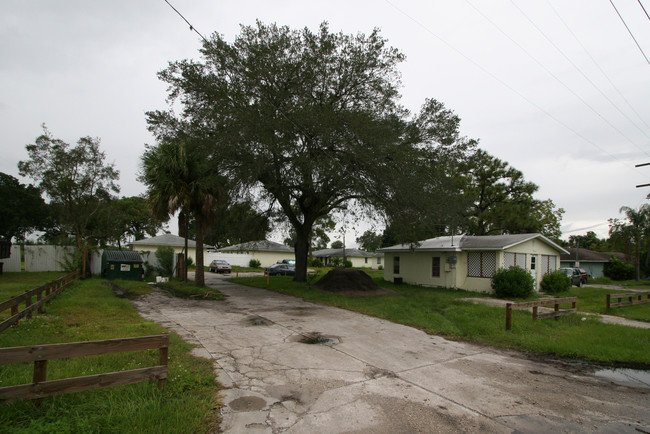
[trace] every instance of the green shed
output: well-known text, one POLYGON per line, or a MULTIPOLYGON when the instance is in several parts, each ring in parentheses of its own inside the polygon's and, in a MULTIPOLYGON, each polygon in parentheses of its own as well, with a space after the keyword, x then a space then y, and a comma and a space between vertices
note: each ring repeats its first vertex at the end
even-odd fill
POLYGON ((102 257, 102 278, 111 279, 142 280, 144 273, 143 260, 139 252, 135 251, 113 250, 104 250, 102 257))

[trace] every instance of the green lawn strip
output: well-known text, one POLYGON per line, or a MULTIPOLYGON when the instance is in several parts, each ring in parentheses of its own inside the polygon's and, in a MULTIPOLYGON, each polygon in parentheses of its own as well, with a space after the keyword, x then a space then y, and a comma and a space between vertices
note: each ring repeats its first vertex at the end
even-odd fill
MULTIPOLYGON (((193 357, 190 353, 192 347, 172 332, 170 337, 168 382, 164 390, 159 392, 155 381, 45 398, 39 408, 30 399, 0 404, 0 426, 11 432, 194 432, 213 431, 218 425, 218 416, 214 410, 218 386, 215 381, 211 360, 193 357)), ((0 346, 5 347, 52 343, 73 342, 154 335, 168 332, 163 327, 141 318, 127 299, 116 297, 109 286, 104 285, 101 279, 89 279, 76 282, 47 306, 45 314, 21 321, 19 325, 0 333, 0 346)), ((48 366, 48 380, 125 370, 157 365, 158 349, 134 352, 49 361, 48 366)), ((31 383, 33 364, 0 365, 0 386, 31 383)), ((143 282, 134 282, 134 288, 143 282)))
POLYGON ((166 283, 157 283, 156 286, 168 292, 173 296, 181 298, 203 299, 216 300, 220 300, 226 298, 218 291, 208 287, 198 287, 191 281, 186 282, 175 278, 166 283))
MULTIPOLYGON (((66 272, 36 272, 32 273, 18 272, 4 273, 0 276, 0 301, 4 301, 59 278, 67 274, 66 272)), ((11 309, 0 312, 0 322, 11 316, 11 309)), ((25 307, 25 304, 23 301, 20 305, 21 310, 25 307)), ((31 301, 36 302, 35 298, 31 301)))
POLYGON ((633 320, 650 321, 650 303, 628 306, 612 308, 608 312, 606 308, 606 294, 629 293, 632 291, 626 290, 616 290, 604 288, 590 287, 572 287, 568 292, 557 294, 558 297, 573 296, 579 297, 577 305, 578 311, 617 316, 633 320))
POLYGON ((534 353, 541 353, 608 363, 618 362, 650 365, 650 333, 644 329, 605 324, 594 318, 573 314, 554 319, 532 321, 532 314, 528 311, 513 311, 512 330, 505 331, 505 308, 470 303, 459 299, 474 297, 485 297, 485 294, 439 288, 427 288, 403 284, 397 285, 374 278, 381 286, 396 290, 396 294, 355 297, 321 291, 301 283, 294 282, 291 277, 271 277, 268 287, 264 277, 232 279, 239 283, 264 288, 324 304, 339 307, 422 329, 432 334, 442 335, 449 338, 513 349, 534 353))

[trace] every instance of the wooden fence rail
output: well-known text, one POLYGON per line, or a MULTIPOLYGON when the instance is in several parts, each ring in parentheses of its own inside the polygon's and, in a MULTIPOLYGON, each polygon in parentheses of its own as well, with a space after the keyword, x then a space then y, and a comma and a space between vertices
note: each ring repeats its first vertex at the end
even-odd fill
POLYGON ((164 387, 167 378, 168 368, 167 364, 168 358, 169 335, 156 335, 152 336, 72 343, 50 344, 34 346, 0 348, 0 364, 34 362, 33 383, 0 388, 0 401, 10 401, 20 399, 38 399, 49 396, 135 383, 150 380, 157 380, 160 390, 164 387), (47 364, 49 360, 125 352, 144 350, 159 349, 159 358, 157 366, 124 371, 47 381, 47 364))
POLYGON ((25 317, 31 318, 34 310, 38 310, 38 313, 43 313, 43 306, 48 303, 57 295, 64 291, 74 280, 79 279, 80 275, 79 270, 33 289, 0 303, 0 313, 11 308, 11 316, 0 323, 0 332, 17 323, 25 317), (25 302, 25 309, 18 311, 19 304, 25 302), (36 303, 32 304, 32 297, 36 297, 36 303), (45 292, 45 297, 42 296, 45 292))
POLYGON ((560 316, 577 312, 577 297, 567 297, 563 298, 557 298, 519 303, 506 303, 506 330, 510 330, 512 322, 512 309, 526 309, 532 307, 532 316, 533 320, 548 318, 554 317, 556 319, 560 316), (539 314, 537 309, 541 306, 554 306, 554 312, 543 313, 539 314), (559 306, 565 303, 572 303, 572 309, 560 309, 559 306))
POLYGON ((650 291, 643 291, 641 292, 628 293, 620 294, 621 293, 613 294, 607 294, 606 298, 607 312, 613 307, 618 307, 635 305, 639 304, 650 303, 650 291), (615 298, 617 301, 615 304, 610 301, 615 298), (627 301, 622 302, 621 299, 627 299, 627 301), (645 299, 642 297, 646 297, 645 299))

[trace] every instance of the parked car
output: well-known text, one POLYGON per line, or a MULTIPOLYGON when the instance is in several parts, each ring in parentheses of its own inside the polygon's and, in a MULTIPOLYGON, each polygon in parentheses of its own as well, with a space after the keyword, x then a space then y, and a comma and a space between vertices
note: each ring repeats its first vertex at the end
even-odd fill
POLYGON ((580 287, 582 284, 582 273, 576 268, 560 268, 560 271, 564 272, 571 280, 571 285, 576 285, 574 286, 580 287))
POLYGON ((214 260, 210 263, 209 268, 210 272, 221 273, 231 273, 232 270, 230 265, 227 261, 223 260, 214 260))
POLYGON ((576 268, 581 274, 582 280, 582 284, 583 284, 587 283, 588 275, 586 270, 582 268, 576 267, 576 268))
POLYGON ((265 269, 265 273, 269 275, 295 275, 295 267, 289 264, 279 263, 280 264, 275 264, 265 269))

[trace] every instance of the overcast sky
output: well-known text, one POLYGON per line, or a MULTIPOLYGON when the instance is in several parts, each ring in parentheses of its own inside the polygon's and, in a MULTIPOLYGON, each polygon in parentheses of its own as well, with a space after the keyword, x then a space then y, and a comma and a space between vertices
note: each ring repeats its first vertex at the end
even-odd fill
MULTIPOLYGON (((231 41, 239 32, 239 24, 253 25, 255 21, 315 29, 323 21, 329 21, 331 31, 368 34, 374 27, 407 57, 402 66, 402 104, 416 113, 426 97, 438 99, 462 118, 461 134, 480 140, 480 147, 524 173, 526 179, 540 186, 536 198, 549 199, 566 210, 562 224, 564 238, 591 230, 606 238, 608 218, 619 217, 620 206, 640 207, 650 189, 634 187, 650 182, 650 166, 635 168, 636 164, 650 162, 650 65, 608 0, 446 1, 355 0, 301 1, 247 1, 169 0, 205 37, 217 31, 231 41)), ((166 108, 166 87, 155 75, 172 60, 197 58, 201 40, 163 0, 135 0, 87 1, 3 0, 0 19, 0 171, 18 177, 17 162, 28 158, 24 147, 41 134, 41 124, 45 122, 54 136, 73 144, 81 136, 99 137, 108 160, 120 170, 121 196, 139 195, 146 189, 136 179, 144 143, 154 143, 146 128, 144 111, 166 108)), ((642 49, 650 58, 650 22, 638 0, 612 0, 642 49)), ((640 0, 649 13, 650 0, 640 0)))

